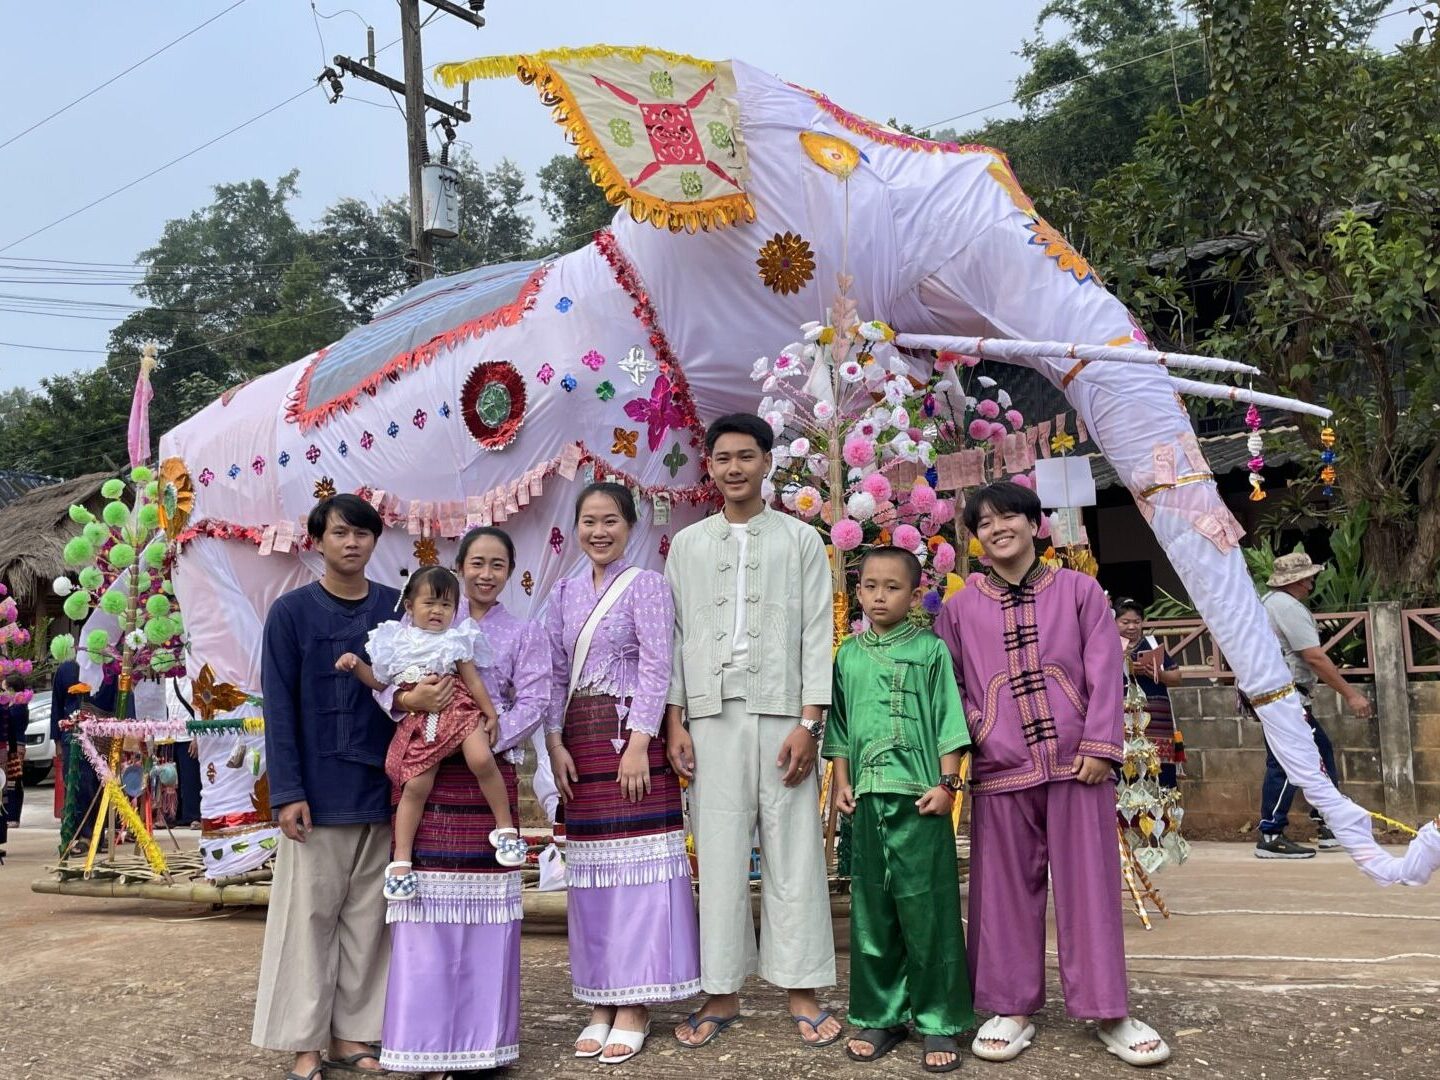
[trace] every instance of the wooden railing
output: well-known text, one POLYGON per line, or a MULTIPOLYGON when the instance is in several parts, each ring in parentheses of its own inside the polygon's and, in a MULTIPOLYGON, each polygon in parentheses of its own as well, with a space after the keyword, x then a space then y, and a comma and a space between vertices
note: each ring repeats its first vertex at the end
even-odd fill
POLYGON ((1403 632, 1407 675, 1440 673, 1440 625, 1440 608, 1407 609, 1403 613, 1405 623, 1403 632))
MULTIPOLYGON (((1154 619, 1146 623, 1145 632, 1157 639, 1176 662, 1186 680, 1234 681, 1235 676, 1213 639, 1206 624, 1198 618, 1154 619)), ((1358 677, 1373 675, 1374 669, 1370 638, 1370 616, 1368 611, 1315 613, 1323 648, 1341 672, 1358 677)), ((1440 615, 1440 608, 1406 613, 1407 619, 1412 615, 1440 615)), ((1440 633, 1428 623, 1423 623, 1424 629, 1440 639, 1440 633)), ((1420 670, 1440 671, 1440 665, 1420 670)), ((1407 664, 1410 657, 1407 634, 1407 664)))

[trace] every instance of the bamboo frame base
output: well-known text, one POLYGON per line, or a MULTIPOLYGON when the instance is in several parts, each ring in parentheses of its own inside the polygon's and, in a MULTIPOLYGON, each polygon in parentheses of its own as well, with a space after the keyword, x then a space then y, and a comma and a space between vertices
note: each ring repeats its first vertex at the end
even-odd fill
POLYGON ((1170 916, 1162 897, 1138 861, 1121 825, 1117 824, 1117 838, 1121 859, 1121 870, 1124 893, 1129 899, 1137 916, 1146 930, 1153 929, 1146 906, 1146 901, 1150 902, 1164 919, 1168 920, 1170 916))

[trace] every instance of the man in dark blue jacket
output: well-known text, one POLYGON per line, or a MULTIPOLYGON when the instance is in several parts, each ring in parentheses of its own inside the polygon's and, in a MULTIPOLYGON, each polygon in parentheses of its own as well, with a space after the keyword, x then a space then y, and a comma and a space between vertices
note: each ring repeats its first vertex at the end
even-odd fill
POLYGON ((380 1063, 371 1050, 381 1031, 389 952, 382 884, 390 847, 390 787, 383 765, 394 724, 359 680, 334 668, 337 658, 347 651, 363 655, 368 632, 381 622, 397 617, 398 591, 366 579, 365 569, 384 526, 375 509, 355 495, 340 494, 315 505, 306 528, 325 565, 322 579, 279 597, 267 615, 261 664, 269 795, 282 829, 269 904, 252 1038, 257 1046, 296 1053, 291 1076, 313 1080, 325 1061, 376 1072, 380 1063))

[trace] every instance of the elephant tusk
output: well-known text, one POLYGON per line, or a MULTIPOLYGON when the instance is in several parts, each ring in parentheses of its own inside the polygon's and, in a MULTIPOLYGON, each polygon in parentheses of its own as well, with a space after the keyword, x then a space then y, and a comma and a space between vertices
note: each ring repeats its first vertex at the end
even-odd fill
POLYGON ((1171 376, 1170 380, 1176 391, 1187 396, 1236 401, 1289 412, 1306 414, 1329 419, 1332 415, 1332 410, 1295 399, 1262 393, 1222 384, 1208 383, 1171 376))
POLYGON ((1126 346, 1085 345, 1052 341, 1030 341, 1010 339, 935 335, 898 334, 895 339, 896 346, 951 352, 1003 361, 1021 361, 1039 359, 1152 364, 1179 369, 1259 375, 1259 369, 1236 361, 1193 354, 1163 352, 1126 346))

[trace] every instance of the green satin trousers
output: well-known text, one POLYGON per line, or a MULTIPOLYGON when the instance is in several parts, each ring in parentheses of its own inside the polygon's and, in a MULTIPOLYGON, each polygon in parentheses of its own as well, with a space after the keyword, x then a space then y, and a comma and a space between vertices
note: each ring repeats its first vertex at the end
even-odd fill
POLYGON ((954 831, 949 816, 920 816, 910 795, 868 794, 858 798, 852 828, 852 888, 849 1022, 860 1028, 887 1028, 912 1021, 920 1034, 954 1035, 973 1027, 975 1023, 961 920, 954 831))

